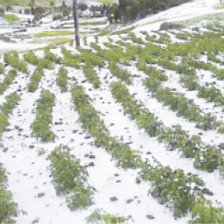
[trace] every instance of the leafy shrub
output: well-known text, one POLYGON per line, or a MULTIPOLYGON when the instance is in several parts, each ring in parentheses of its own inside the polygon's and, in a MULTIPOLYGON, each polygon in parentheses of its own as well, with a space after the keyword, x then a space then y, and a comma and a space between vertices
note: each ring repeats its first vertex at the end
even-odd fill
POLYGON ((1 75, 4 71, 4 67, 2 63, 0 63, 0 73, 1 75))
POLYGON ((63 68, 60 68, 58 76, 56 80, 56 83, 60 88, 62 92, 66 92, 67 90, 67 77, 68 79, 67 74, 67 70, 63 68))
POLYGON ((101 84, 100 80, 97 75, 92 66, 93 65, 87 64, 83 66, 83 71, 87 80, 91 83, 93 84, 94 88, 99 88, 101 84))
POLYGON ((92 66, 96 66, 103 67, 105 64, 104 59, 95 54, 94 54, 89 50, 81 50, 82 55, 81 56, 81 61, 84 63, 88 64, 92 66))
POLYGON ((73 67, 79 69, 80 67, 80 55, 75 55, 71 54, 71 52, 67 50, 63 47, 62 49, 62 53, 64 54, 63 62, 62 63, 68 66, 73 67))
POLYGON ((214 87, 209 88, 207 87, 201 86, 203 87, 199 87, 198 92, 198 96, 202 98, 207 99, 208 102, 214 102, 220 105, 224 105, 224 96, 223 98, 222 94, 219 89, 218 89, 214 87))
POLYGON ((13 68, 22 72, 26 72, 27 71, 27 67, 26 63, 20 60, 19 59, 18 53, 16 52, 9 52, 4 54, 4 59, 5 63, 13 67, 13 68))
POLYGON ((197 199, 199 200, 196 200, 193 206, 192 211, 193 218, 189 222, 189 224, 197 224, 201 223, 206 224, 215 223, 220 224, 224 223, 224 217, 223 210, 220 208, 212 207, 211 202, 201 199, 197 199))
POLYGON ((44 57, 46 58, 39 58, 33 53, 35 52, 30 51, 24 55, 24 59, 29 63, 34 65, 40 68, 43 68, 50 69, 54 66, 53 65, 52 61, 48 60, 48 58, 44 57))
POLYGON ((223 155, 222 154, 220 150, 214 147, 208 147, 207 150, 205 150, 198 152, 196 159, 194 163, 195 167, 199 168, 203 170, 207 170, 207 171, 211 172, 219 168, 224 165, 223 155))
POLYGON ((45 59, 49 61, 54 62, 58 64, 61 64, 62 60, 63 59, 61 59, 51 52, 50 51, 47 47, 45 50, 45 59))
POLYGON ((28 91, 31 92, 35 92, 37 89, 39 85, 39 83, 41 80, 44 74, 43 69, 39 68, 35 69, 35 70, 32 76, 31 75, 30 83, 28 85, 28 91))
POLYGON ((41 139, 43 142, 53 141, 55 137, 54 133, 50 130, 50 126, 52 118, 52 109, 54 105, 55 97, 53 94, 46 90, 43 90, 41 94, 41 98, 39 100, 37 104, 36 113, 36 118, 32 125, 33 133, 36 137, 41 139))
POLYGON ((15 70, 11 70, 8 74, 9 75, 5 76, 4 80, 0 83, 0 95, 4 93, 4 92, 8 87, 8 86, 12 84, 13 81, 17 75, 17 72, 15 70))
POLYGON ((8 224, 15 223, 15 222, 14 218, 16 217, 18 212, 17 209, 17 205, 13 200, 11 192, 7 190, 7 179, 5 171, 0 163, 0 223, 10 223, 8 224))
POLYGON ((188 174, 184 174, 183 170, 176 170, 172 171, 169 167, 154 168, 148 169, 146 164, 146 168, 142 172, 142 177, 144 180, 152 182, 152 186, 151 187, 150 192, 152 196, 158 199, 160 203, 173 208, 175 217, 181 217, 185 215, 190 211, 191 211, 194 205, 195 200, 200 194, 200 188, 204 185, 203 181, 199 179, 196 175, 188 174), (192 184, 197 186, 194 191, 192 188, 192 184))
POLYGON ((101 210, 95 210, 91 215, 87 217, 87 223, 98 224, 118 224, 125 223, 126 219, 126 218, 120 216, 116 216, 108 214, 101 210))
POLYGON ((110 63, 109 66, 109 68, 112 74, 117 77, 123 81, 124 81, 128 84, 131 84, 131 80, 130 75, 126 70, 122 69, 117 65, 114 63, 110 63))
POLYGON ((54 150, 49 156, 51 163, 50 169, 56 191, 58 195, 65 196, 68 207, 72 210, 74 210, 88 207, 93 203, 92 199, 93 195, 93 189, 87 182, 87 178, 88 174, 85 168, 80 165, 80 161, 70 154, 69 149, 65 146, 61 145, 54 150))
POLYGON ((0 139, 2 135, 2 134, 5 130, 8 125, 9 125, 8 118, 9 115, 17 104, 20 98, 16 93, 12 93, 12 94, 6 97, 6 101, 0 108, 0 139))

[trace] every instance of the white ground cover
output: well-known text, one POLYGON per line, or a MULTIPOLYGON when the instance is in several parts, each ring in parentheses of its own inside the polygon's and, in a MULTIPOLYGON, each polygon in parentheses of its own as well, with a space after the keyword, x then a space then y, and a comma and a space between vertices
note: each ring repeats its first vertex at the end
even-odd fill
MULTIPOLYGON (((194 169, 192 159, 183 158, 178 151, 168 151, 166 145, 158 142, 155 137, 151 137, 143 130, 138 128, 135 121, 130 119, 128 115, 124 114, 122 106, 114 100, 110 90, 110 84, 118 79, 112 76, 107 68, 96 68, 97 74, 102 84, 99 89, 94 89, 92 85, 87 82, 81 70, 65 67, 68 71, 69 91, 62 94, 56 83, 56 78, 60 67, 56 64, 53 70, 44 70, 45 74, 36 92, 32 93, 27 92, 27 87, 35 66, 28 65, 27 75, 20 72, 8 89, 0 97, 0 105, 4 104, 6 96, 16 91, 21 96, 21 100, 14 110, 9 120, 10 124, 3 136, 0 148, 0 161, 8 172, 9 190, 13 193, 14 201, 18 204, 20 212, 15 221, 19 224, 39 223, 44 224, 85 224, 87 216, 96 209, 104 209, 107 213, 129 217, 127 223, 144 224, 150 223, 159 224, 167 223, 172 224, 186 224, 190 218, 190 214, 183 218, 179 219, 174 218, 171 211, 158 203, 148 192, 151 184, 143 182, 136 183, 139 170, 124 170, 118 167, 104 148, 97 148, 94 144, 94 140, 83 128, 79 120, 79 116, 73 105, 70 91, 72 84, 77 83, 82 86, 91 99, 91 103, 98 112, 112 136, 127 144, 134 150, 138 150, 143 160, 149 159, 151 161, 155 158, 164 166, 168 166, 174 169, 183 169, 185 173, 191 172, 198 175, 205 183, 206 187, 213 192, 214 196, 206 196, 215 205, 219 204, 224 208, 224 180, 217 171, 210 173, 194 169), (54 148, 61 144, 69 146, 73 155, 80 159, 82 165, 87 167, 88 175, 88 183, 96 189, 94 196, 94 204, 85 210, 71 211, 67 208, 64 197, 57 196, 50 175, 49 168, 50 162, 47 158, 54 148), (53 117, 51 129, 57 137, 53 143, 43 143, 34 137, 31 129, 31 125, 35 118, 36 105, 42 89, 47 89, 57 97, 53 109, 53 117), (146 215, 153 215, 154 219, 149 220, 146 215), (116 197, 118 201, 111 201, 111 197, 116 197)), ((127 87, 129 91, 137 100, 141 101, 148 110, 153 113, 168 127, 178 124, 191 135, 200 133, 203 142, 217 146, 223 141, 223 135, 213 131, 203 131, 195 127, 194 122, 189 122, 158 102, 143 85, 143 81, 147 77, 144 73, 139 71, 134 65, 125 67, 130 73, 133 83, 127 87)), ((154 20, 164 18, 169 21, 181 18, 185 19, 214 12, 213 3, 215 4, 219 1, 203 0, 198 0, 174 8, 145 19, 135 24, 138 28, 133 31, 137 33, 142 30, 151 31, 162 22, 151 25, 143 25, 154 20)), ((205 112, 210 112, 222 120, 223 113, 220 108, 197 97, 197 93, 187 91, 179 82, 179 76, 173 72, 165 70, 169 80, 162 84, 184 94, 187 98, 191 99, 205 112)), ((197 72, 201 84, 216 81, 215 85, 223 91, 223 81, 218 81, 207 72, 203 72, 204 76, 197 72)), ((24 44, 10 44, 10 49, 32 49, 24 44)), ((108 41, 108 37, 99 37, 99 46, 106 49, 103 43, 108 41)), ((60 48, 50 50, 59 57, 64 57, 60 48)), ((77 55, 79 52, 66 43, 65 47, 77 55)), ((36 56, 43 57, 43 51, 35 51, 36 56)), ((96 42, 93 36, 88 38, 87 43, 96 42)), ((112 36, 113 41, 122 39, 118 36, 112 36)))

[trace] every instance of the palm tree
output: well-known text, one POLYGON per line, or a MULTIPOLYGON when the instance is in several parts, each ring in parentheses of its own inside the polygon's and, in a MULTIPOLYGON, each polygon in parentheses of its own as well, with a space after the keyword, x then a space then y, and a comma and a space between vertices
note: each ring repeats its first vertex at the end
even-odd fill
POLYGON ((74 24, 75 34, 75 38, 76 46, 79 47, 80 45, 79 29, 79 25, 78 18, 79 17, 78 14, 77 0, 73 0, 73 10, 74 24))

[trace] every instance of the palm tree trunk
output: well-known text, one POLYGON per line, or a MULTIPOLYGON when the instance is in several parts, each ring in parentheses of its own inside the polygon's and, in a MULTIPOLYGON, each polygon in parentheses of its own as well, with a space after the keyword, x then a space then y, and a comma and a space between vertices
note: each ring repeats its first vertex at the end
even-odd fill
POLYGON ((74 22, 75 36, 75 40, 77 48, 79 45, 80 47, 80 43, 79 30, 78 13, 77 0, 73 0, 73 12, 74 22))

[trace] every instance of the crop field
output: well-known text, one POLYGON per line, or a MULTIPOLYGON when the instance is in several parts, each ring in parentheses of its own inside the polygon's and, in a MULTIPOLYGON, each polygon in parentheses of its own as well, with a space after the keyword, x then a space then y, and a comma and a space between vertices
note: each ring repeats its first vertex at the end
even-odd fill
POLYGON ((144 224, 148 223, 159 224, 195 224, 224 223, 224 79, 224 29, 221 23, 201 26, 150 32, 128 29, 110 34, 106 32, 90 38, 82 38, 82 48, 75 48, 73 42, 22 53, 10 52, 0 56, 0 224, 16 223, 23 224, 33 223, 50 224, 114 224, 127 223, 144 224))

